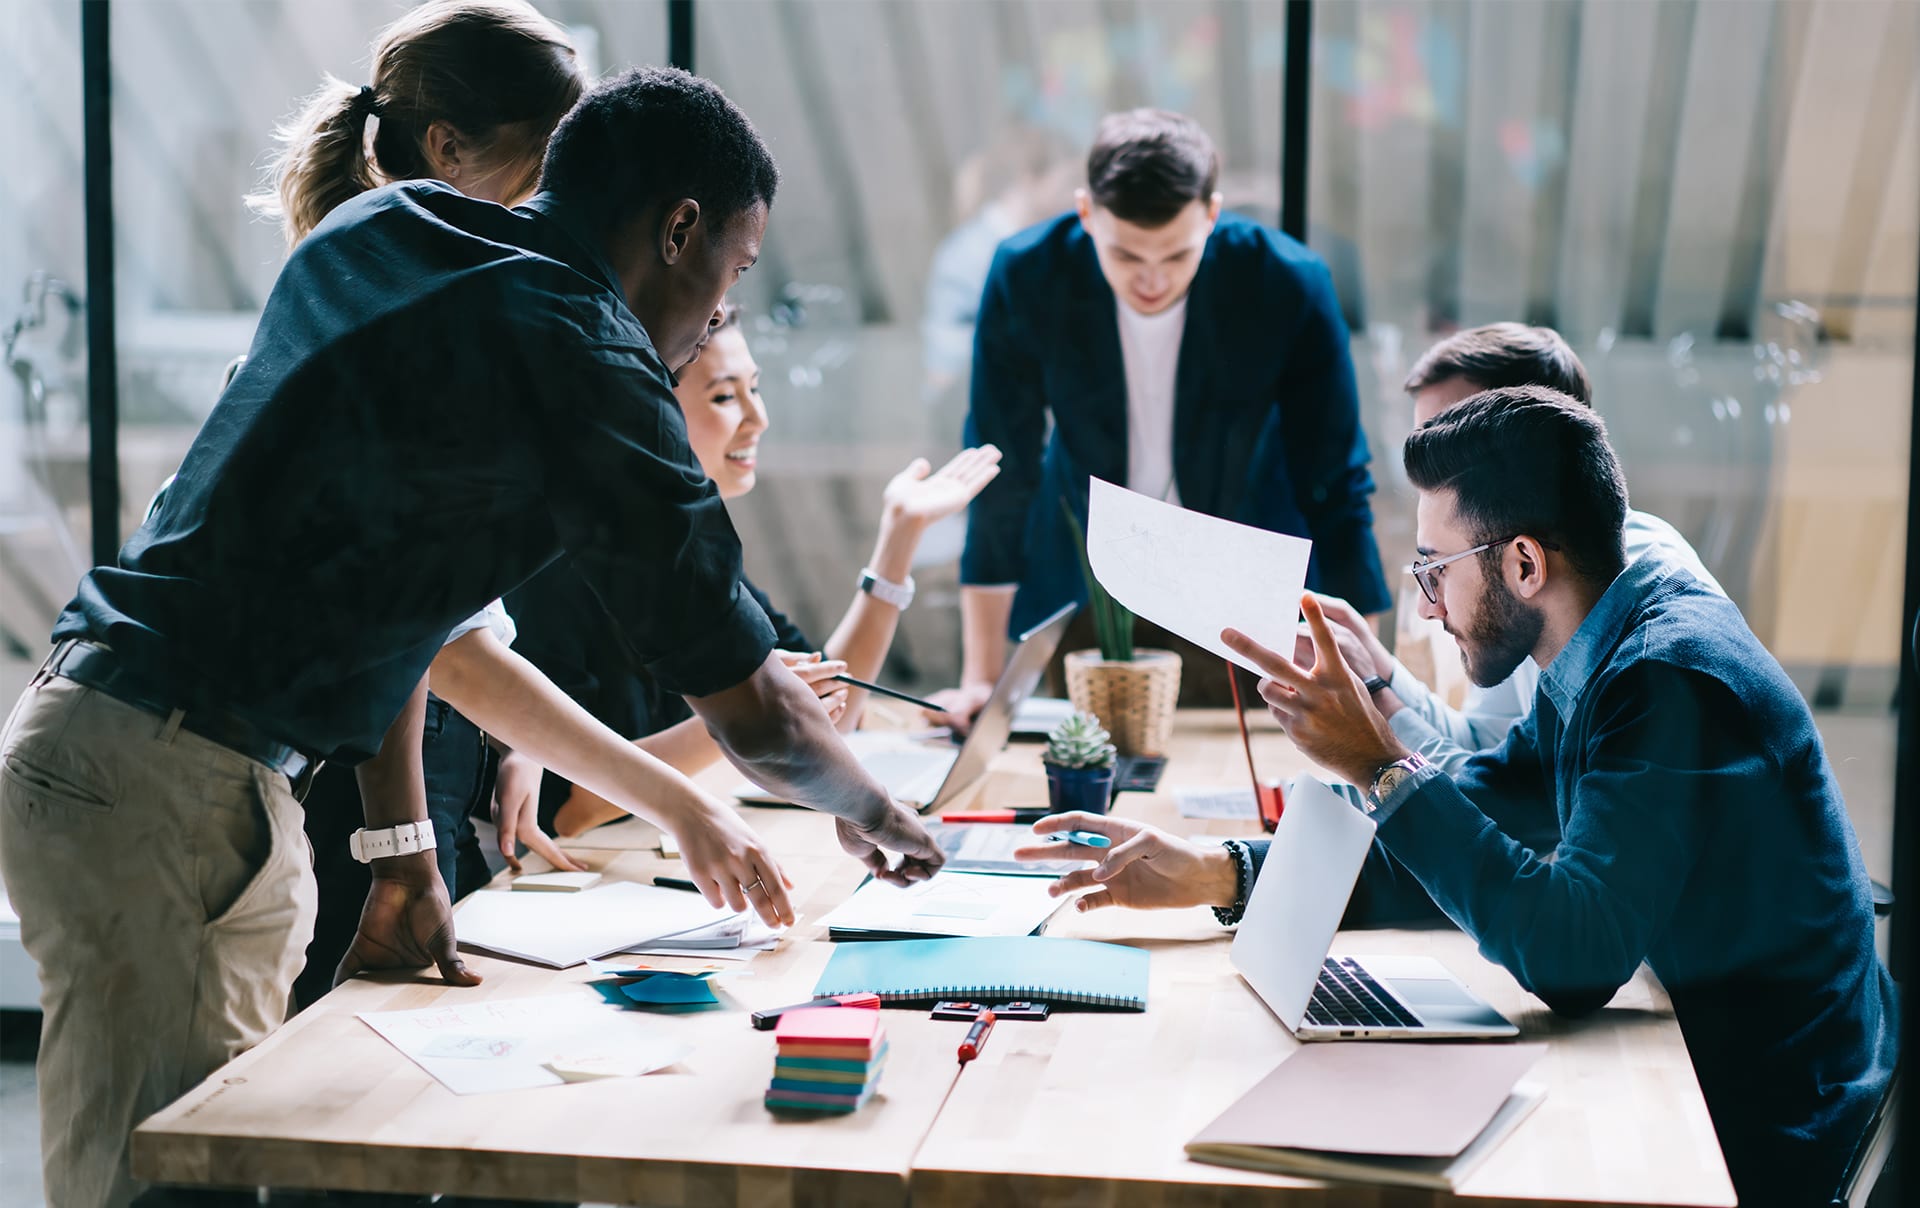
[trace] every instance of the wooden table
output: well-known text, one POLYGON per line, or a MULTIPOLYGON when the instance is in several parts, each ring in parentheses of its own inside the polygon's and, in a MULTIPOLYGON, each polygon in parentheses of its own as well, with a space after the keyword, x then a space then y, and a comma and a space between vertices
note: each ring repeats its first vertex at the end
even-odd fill
MULTIPOLYGON (((1275 1065, 1295 1044, 1226 962, 1227 935, 1205 911, 1061 913, 1048 933, 1133 943, 1153 951, 1147 1013, 1060 1013, 1043 1025, 1004 1024, 981 1059, 956 1078, 957 1026, 909 1009, 886 1013, 892 1052, 877 1100, 851 1117, 776 1119, 760 1104, 773 1059, 772 1035, 749 1030, 743 1011, 804 999, 831 953, 818 920, 856 886, 861 872, 834 844, 830 819, 803 810, 749 809, 749 818, 781 854, 804 918, 792 939, 722 991, 740 1009, 658 1019, 697 1048, 680 1066, 647 1077, 486 1095, 454 1096, 355 1018, 356 1012, 427 1007, 445 998, 520 997, 561 991, 592 976, 472 956, 486 983, 469 991, 395 977, 347 984, 138 1129, 132 1154, 136 1176, 158 1182, 480 1194, 663 1205, 1069 1205, 1427 1203, 1426 1193, 1310 1183, 1186 1161, 1182 1144, 1275 1065)), ((1543 1105, 1450 1202, 1732 1204, 1734 1199, 1700 1093, 1665 995, 1645 971, 1592 1019, 1558 1021, 1455 931, 1341 933, 1336 951, 1433 953, 1551 1050, 1540 1070, 1552 1088, 1543 1105)), ((1184 714, 1162 793, 1123 795, 1119 811, 1185 834, 1250 834, 1254 823, 1180 819, 1170 788, 1245 784, 1245 765, 1230 714, 1184 714)), ((640 880, 678 865, 652 852, 653 828, 629 821, 570 849, 610 876, 640 880)), ((1002 807, 1045 800, 1036 747, 1016 745, 1000 758, 979 802, 1002 807)), ((1262 719, 1254 744, 1263 774, 1281 776, 1304 766, 1288 742, 1262 719)))

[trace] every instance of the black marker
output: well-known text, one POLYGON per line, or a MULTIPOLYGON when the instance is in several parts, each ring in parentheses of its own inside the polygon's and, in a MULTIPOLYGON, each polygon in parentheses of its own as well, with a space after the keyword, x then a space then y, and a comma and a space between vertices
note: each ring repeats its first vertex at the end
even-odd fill
POLYGON ((839 674, 831 678, 883 695, 916 705, 932 713, 944 713, 948 710, 927 700, 900 691, 857 679, 849 675, 839 674))

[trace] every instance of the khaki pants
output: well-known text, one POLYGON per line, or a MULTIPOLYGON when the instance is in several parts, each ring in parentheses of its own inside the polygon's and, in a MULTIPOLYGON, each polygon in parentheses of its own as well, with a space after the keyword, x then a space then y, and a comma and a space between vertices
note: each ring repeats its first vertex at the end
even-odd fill
POLYGON ((38 1073, 46 1196, 51 1208, 126 1205, 140 1190, 127 1169, 131 1129, 279 1025, 313 925, 316 891, 299 808, 283 775, 102 693, 57 676, 27 688, 0 738, 0 874, 20 919, 24 946, 39 968, 44 1016, 38 1073))

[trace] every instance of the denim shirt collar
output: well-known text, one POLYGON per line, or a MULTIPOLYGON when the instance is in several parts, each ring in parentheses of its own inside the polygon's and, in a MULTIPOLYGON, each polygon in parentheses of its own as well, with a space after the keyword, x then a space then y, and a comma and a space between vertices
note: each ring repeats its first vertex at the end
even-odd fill
POLYGON ((1609 659, 1626 629, 1657 588, 1671 578, 1684 573, 1684 568, 1652 552, 1630 562, 1603 593, 1559 654, 1543 669, 1540 684, 1564 722, 1570 717, 1584 690, 1609 659))
POLYGON ((573 254, 565 258, 567 264, 604 285, 625 302, 626 295, 617 273, 603 251, 600 241, 593 237, 571 208, 552 194, 542 191, 515 209, 534 211, 549 220, 553 226, 566 235, 572 246, 573 254))

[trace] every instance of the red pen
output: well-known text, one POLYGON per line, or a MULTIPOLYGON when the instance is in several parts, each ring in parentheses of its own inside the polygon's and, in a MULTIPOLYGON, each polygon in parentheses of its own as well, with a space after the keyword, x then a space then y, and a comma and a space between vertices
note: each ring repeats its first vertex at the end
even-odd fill
POLYGON ((969 1030, 965 1039, 958 1048, 959 1063, 963 1066, 968 1062, 978 1057, 994 1024, 995 1016, 991 1010, 982 1010, 969 1030))
POLYGON ((942 813, 938 820, 943 823, 987 823, 1012 824, 1031 823, 1049 815, 1045 808, 942 813))

